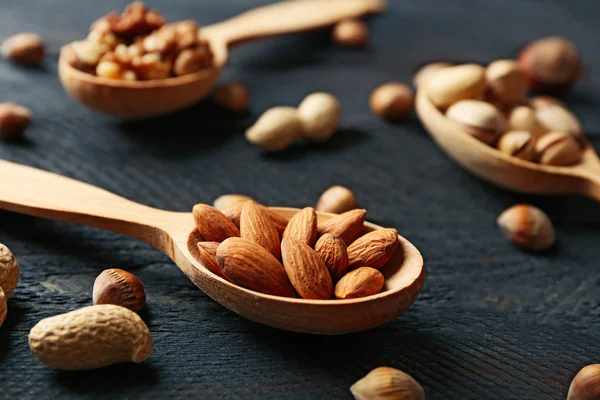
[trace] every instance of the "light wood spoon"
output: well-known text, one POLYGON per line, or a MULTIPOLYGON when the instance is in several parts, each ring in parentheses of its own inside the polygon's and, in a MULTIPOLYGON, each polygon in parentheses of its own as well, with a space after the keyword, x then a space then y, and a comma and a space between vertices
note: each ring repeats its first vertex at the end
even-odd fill
POLYGON ((126 81, 101 78, 81 71, 73 67, 76 57, 69 44, 61 49, 58 66, 59 76, 65 90, 74 98, 91 109, 115 116, 126 118, 138 118, 155 116, 172 112, 193 104, 206 95, 214 85, 227 62, 229 47, 246 40, 311 30, 328 26, 345 19, 359 17, 366 14, 384 11, 386 5, 385 0, 293 0, 257 8, 225 21, 201 28, 201 36, 208 40, 214 55, 214 67, 209 70, 173 78, 144 81, 126 81))
POLYGON ((449 119, 431 103, 425 91, 421 90, 417 92, 416 109, 420 120, 433 139, 448 155, 465 168, 474 174, 490 182, 502 187, 525 193, 544 194, 583 194, 600 201, 600 159, 590 144, 586 143, 582 163, 573 166, 563 167, 542 165, 522 160, 505 154, 477 140, 463 130, 460 125, 449 119))
MULTIPOLYGON (((409 308, 422 288, 425 279, 422 256, 412 244, 400 236, 400 248, 382 271, 387 280, 381 293, 363 298, 347 300, 309 300, 280 297, 258 293, 232 284, 208 271, 196 258, 198 241, 202 240, 195 228, 191 213, 170 212, 153 208, 133 202, 99 188, 45 171, 0 160, 0 208, 40 217, 73 222, 121 233, 145 241, 168 255, 192 282, 209 296, 234 312, 251 320, 280 329, 303 332, 325 334, 341 334, 372 328, 395 319, 409 308)), ((272 208, 276 212, 289 219, 299 210, 289 208, 272 208)), ((318 220, 326 220, 335 215, 319 213, 318 220)), ((382 228, 370 223, 365 223, 367 231, 382 228)))

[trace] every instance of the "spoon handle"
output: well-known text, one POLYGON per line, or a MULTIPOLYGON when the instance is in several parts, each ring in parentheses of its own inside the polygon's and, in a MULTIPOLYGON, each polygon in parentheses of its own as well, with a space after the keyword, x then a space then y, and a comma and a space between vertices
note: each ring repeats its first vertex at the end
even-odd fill
POLYGON ((165 220, 181 220, 181 218, 172 218, 183 214, 159 210, 136 203, 94 186, 52 173, 6 161, 0 159, 0 209, 46 218, 83 224, 120 233, 143 240, 161 249, 166 246, 163 226, 167 226, 165 220))
POLYGON ((328 26, 345 19, 359 17, 366 14, 385 11, 386 5, 386 0, 290 0, 250 10, 228 20, 208 26, 203 28, 203 33, 209 36, 221 38, 229 45, 252 39, 292 33, 311 30, 328 26))

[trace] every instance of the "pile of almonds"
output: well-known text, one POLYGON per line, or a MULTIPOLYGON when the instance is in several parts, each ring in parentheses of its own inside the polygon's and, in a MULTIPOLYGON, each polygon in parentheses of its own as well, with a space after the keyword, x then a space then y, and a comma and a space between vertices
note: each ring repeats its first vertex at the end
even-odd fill
POLYGON ((122 14, 112 12, 94 22, 90 28, 90 32, 85 40, 73 42, 71 46, 75 57, 71 61, 72 65, 81 70, 105 78, 125 80, 144 80, 161 79, 189 74, 213 67, 213 56, 208 42, 199 38, 199 26, 193 21, 183 21, 167 24, 161 14, 156 11, 148 9, 142 2, 137 1, 130 4, 122 14))
POLYGON ((364 233, 365 209, 353 209, 326 220, 319 219, 314 208, 307 207, 295 214, 289 221, 246 196, 228 195, 214 201, 217 208, 204 204, 194 206, 193 213, 197 229, 205 241, 197 243, 200 260, 207 269, 220 277, 240 286, 262 293, 286 297, 300 297, 306 299, 348 299, 367 296, 381 292, 385 278, 379 270, 388 262, 399 246, 398 233, 394 228, 382 229, 364 233))
POLYGON ((447 118, 461 125, 464 131, 486 144, 496 147, 501 152, 520 159, 545 165, 568 166, 580 163, 586 142, 579 121, 561 102, 549 96, 539 96, 528 99, 527 92, 532 88, 548 87, 554 82, 564 88, 575 80, 579 73, 579 58, 571 43, 561 38, 547 38, 532 43, 523 51, 520 60, 499 60, 491 63, 485 68, 476 64, 468 64, 453 66, 438 63, 424 67, 415 79, 426 93, 433 104, 446 114, 447 118), (550 49, 556 57, 549 56, 550 49))

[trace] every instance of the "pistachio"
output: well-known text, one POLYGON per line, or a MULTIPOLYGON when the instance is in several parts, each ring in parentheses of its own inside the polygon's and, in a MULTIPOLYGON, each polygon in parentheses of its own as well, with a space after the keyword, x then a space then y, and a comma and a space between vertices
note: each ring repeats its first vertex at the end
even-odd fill
POLYGON ((529 161, 533 160, 536 156, 535 145, 535 140, 529 132, 516 130, 514 131, 510 131, 501 136, 500 140, 498 142, 498 150, 504 153, 514 157, 529 161))
POLYGON ((335 25, 332 34, 333 41, 338 44, 345 47, 354 48, 363 47, 367 41, 369 33, 367 25, 361 20, 350 19, 342 21, 335 25))
POLYGON ((536 146, 536 150, 540 163, 545 165, 564 166, 568 166, 576 164, 580 162, 583 154, 581 146, 573 136, 564 132, 549 132, 538 139, 536 146))
POLYGON ((547 132, 547 129, 543 127, 537 118, 535 111, 531 107, 520 105, 512 108, 508 113, 508 128, 511 130, 522 130, 530 132, 534 137, 538 137, 547 132))
POLYGON ((372 93, 370 99, 370 105, 373 112, 377 115, 382 118, 393 120, 399 119, 405 117, 413 111, 414 105, 414 94, 412 89, 405 84, 394 82, 390 82, 377 87, 372 93))
POLYGON ((425 65, 419 68, 413 77, 413 86, 418 89, 423 89, 425 84, 432 80, 436 73, 442 69, 448 67, 452 66, 452 64, 447 62, 433 62, 425 65))
POLYGON ((540 108, 535 111, 537 119, 546 131, 559 131, 568 133, 574 136, 580 142, 583 138, 583 134, 581 126, 576 116, 564 107, 556 105, 548 105, 548 106, 540 108))
POLYGON ((485 70, 482 66, 475 64, 463 64, 465 65, 454 66, 441 69, 436 73, 426 87, 427 94, 434 105, 444 109, 461 100, 478 98, 484 94, 486 87, 485 70))
POLYGON ((567 397, 567 400, 596 400, 600 398, 600 364, 594 364, 586 366, 580 370, 571 383, 567 397))
POLYGON ((94 305, 101 304, 113 304, 127 308, 135 312, 139 312, 145 305, 146 296, 143 284, 139 278, 129 272, 116 268, 112 268, 103 271, 95 280, 93 290, 93 301, 94 305))
POLYGON ((527 80, 524 72, 517 62, 513 60, 499 60, 490 64, 486 70, 486 78, 489 90, 501 101, 508 103, 520 102, 524 99, 528 86, 527 80))
POLYGON ((521 248, 526 250, 537 251, 544 250, 552 246, 555 241, 555 234, 553 226, 549 218, 543 211, 536 207, 525 204, 518 204, 504 211, 497 219, 497 223, 507 240, 521 248))
POLYGON ((551 96, 545 95, 540 95, 530 98, 530 104, 532 108, 537 109, 543 108, 550 105, 554 105, 564 107, 566 108, 565 104, 556 98, 551 96))
POLYGON ((425 400, 425 395, 422 386, 413 378, 409 375, 399 370, 388 367, 380 367, 375 369, 351 386, 350 391, 356 400, 384 400, 388 399, 411 400, 425 400))
POLYGON ((481 141, 487 144, 493 144, 505 130, 506 126, 506 120, 500 111, 493 106, 485 102, 477 100, 462 100, 453 105, 448 109, 446 114, 448 118, 462 125, 466 132, 481 141))

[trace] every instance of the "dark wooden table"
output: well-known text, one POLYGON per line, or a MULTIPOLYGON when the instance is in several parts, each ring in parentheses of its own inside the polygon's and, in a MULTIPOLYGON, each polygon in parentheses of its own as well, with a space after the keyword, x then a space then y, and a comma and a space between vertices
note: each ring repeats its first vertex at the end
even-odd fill
MULTIPOLYGON (((247 193, 270 205, 302 206, 314 204, 322 190, 336 183, 353 188, 374 222, 396 228, 425 254, 428 277, 423 291, 414 306, 400 319, 368 332, 336 337, 313 336, 279 331, 244 320, 203 295, 164 255, 140 242, 103 231, 3 212, 0 216, 0 241, 11 248, 21 264, 21 280, 9 304, 9 316, 0 331, 0 398, 156 398, 327 399, 350 398, 349 385, 375 367, 388 364, 408 372, 424 385, 428 399, 562 399, 574 374, 585 364, 600 361, 600 320, 599 273, 600 205, 578 197, 543 198, 519 195, 490 186, 463 171, 438 150, 414 118, 399 124, 388 124, 370 114, 367 97, 376 85, 394 79, 409 82, 417 65, 436 59, 485 62, 514 55, 524 43, 547 34, 563 34, 575 41, 583 53, 587 75, 567 100, 579 116, 593 141, 600 127, 597 38, 600 34, 598 2, 550 0, 407 0, 393 1, 387 14, 370 20, 371 38, 368 49, 353 52, 331 45, 327 30, 250 44, 235 51, 223 79, 244 81, 252 91, 252 115, 232 116, 205 102, 177 115, 146 122, 122 122, 89 112, 64 95, 55 70, 59 46, 82 36, 92 20, 111 9, 121 9, 125 1, 3 0, 0 6, 0 40, 18 31, 37 31, 48 41, 50 53, 41 69, 22 69, 0 62, 0 101, 11 100, 31 108, 35 117, 26 142, 17 144, 0 143, 0 158, 46 169, 91 183, 150 206, 183 211, 228 192, 247 193), (126 268, 138 275, 146 285, 149 301, 143 315, 155 339, 155 351, 147 362, 76 373, 58 372, 42 365, 28 350, 27 333, 38 320, 91 304, 91 288, 97 273, 108 267, 126 268), (296 147, 279 155, 265 156, 245 142, 242 131, 263 111, 272 105, 297 105, 304 95, 317 90, 335 93, 345 106, 340 131, 329 143, 296 147), (556 225, 559 242, 555 250, 541 255, 524 254, 507 243, 495 227, 496 214, 516 202, 532 202, 547 211, 556 225)), ((193 18, 206 25, 268 1, 262 0, 155 2, 149 4, 163 10, 169 19, 193 18)))

